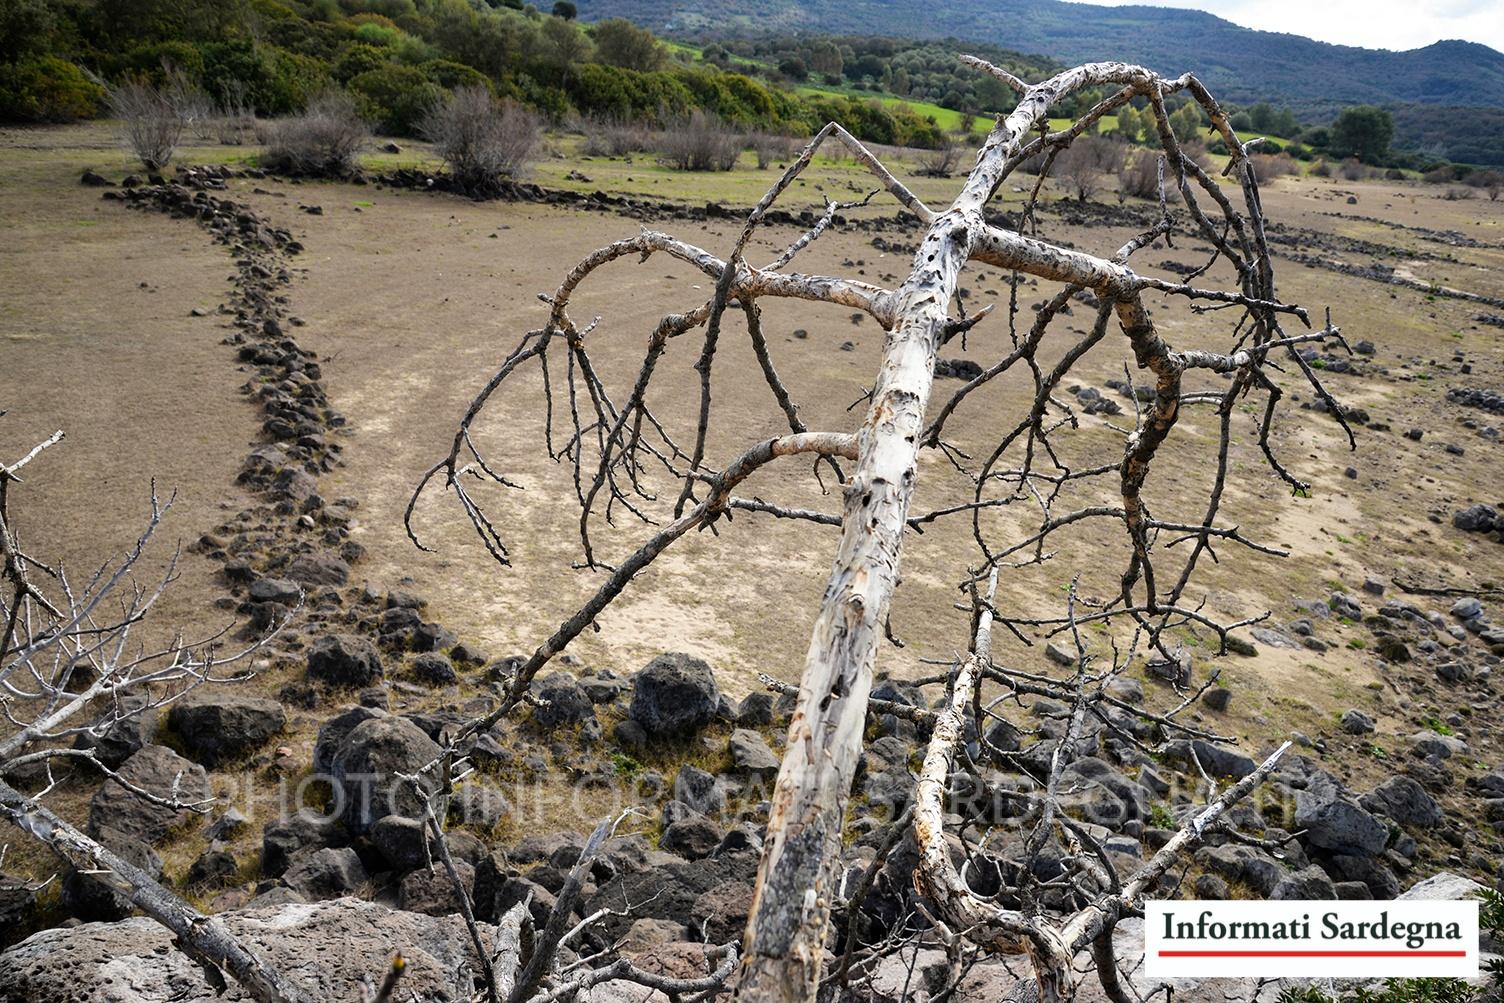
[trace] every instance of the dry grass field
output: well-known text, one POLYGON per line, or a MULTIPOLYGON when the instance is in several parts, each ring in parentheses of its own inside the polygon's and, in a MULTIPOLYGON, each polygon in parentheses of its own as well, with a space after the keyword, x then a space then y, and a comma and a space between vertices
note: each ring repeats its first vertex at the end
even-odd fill
MULTIPOLYGON (((494 463, 524 489, 478 488, 513 552, 511 569, 492 564, 454 501, 432 491, 415 515, 429 554, 407 541, 401 519, 417 478, 444 453, 464 408, 489 374, 547 310, 538 298, 590 250, 649 225, 722 255, 736 237, 739 221, 648 220, 527 203, 483 202, 383 187, 235 178, 230 192, 292 231, 305 246, 289 295, 301 345, 320 355, 329 396, 351 423, 324 494, 359 498, 353 535, 368 551, 355 573, 377 590, 402 587, 426 597, 436 617, 493 657, 530 651, 598 585, 601 574, 570 569, 580 552, 570 470, 544 454, 541 380, 534 373, 512 385, 474 431, 494 463)), ((1489 430, 1504 419, 1447 401, 1449 387, 1504 388, 1503 332, 1474 319, 1496 309, 1287 260, 1295 252, 1355 265, 1394 264, 1398 274, 1487 296, 1504 297, 1504 203, 1447 200, 1420 183, 1283 178, 1265 193, 1267 217, 1293 236, 1278 253, 1280 293, 1377 348, 1366 375, 1329 375, 1330 389, 1388 430, 1360 429, 1355 453, 1331 417, 1299 407, 1313 398, 1294 373, 1274 440, 1289 466, 1314 487, 1296 498, 1261 463, 1251 402, 1233 421, 1233 476, 1222 520, 1291 555, 1281 560, 1223 545, 1189 594, 1222 619, 1271 611, 1274 625, 1300 616, 1294 604, 1384 580, 1390 594, 1445 613, 1451 601, 1403 594, 1398 583, 1470 588, 1504 579, 1504 547, 1451 526, 1454 510, 1500 499, 1504 451, 1489 430)), ((0 440, 8 457, 58 427, 69 440, 36 466, 16 505, 34 549, 81 570, 127 545, 144 516, 149 480, 179 496, 165 534, 191 542, 239 503, 232 479, 259 430, 219 316, 229 260, 190 223, 126 210, 77 182, 86 167, 118 180, 130 167, 104 126, 0 132, 0 381, 0 440)), ((585 664, 632 672, 661 651, 685 650, 708 659, 733 698, 756 689, 758 672, 796 681, 834 546, 834 529, 744 514, 671 550, 571 649, 585 664)), ((1416 730, 1415 721, 1456 711, 1441 694, 1427 707, 1394 685, 1359 624, 1320 623, 1325 652, 1258 645, 1259 655, 1212 657, 1216 638, 1182 631, 1200 669, 1219 668, 1234 700, 1216 724, 1258 749, 1295 731, 1336 739, 1335 716, 1356 705, 1378 717, 1377 747, 1416 730)), ((778 367, 811 429, 853 428, 884 332, 844 311, 769 301, 763 319, 778 367)), ((967 519, 909 536, 891 625, 905 645, 882 650, 879 669, 909 677, 965 648, 966 615, 953 608, 976 551, 967 519)), ((628 392, 649 333, 662 314, 703 302, 712 286, 705 276, 656 258, 610 265, 577 294, 572 316, 602 319, 590 337, 596 364, 618 397, 628 392)), ((744 165, 730 175, 678 175, 651 162, 557 157, 540 164, 534 179, 549 187, 746 207, 774 177, 744 165)), ((1043 565, 1004 573, 998 605, 1043 613, 1078 574, 1083 594, 1111 594, 1128 552, 1120 527, 1104 522, 1072 534, 1043 565)), ((730 320, 714 373, 713 466, 785 426, 737 319, 730 320)), ((1217 435, 1210 413, 1185 417, 1146 488, 1156 515, 1199 519, 1217 435)), ((835 229, 801 255, 799 268, 889 284, 907 271, 906 254, 872 246, 911 242, 913 231, 835 229)), ((1096 386, 1127 409, 1119 417, 1083 416, 1066 449, 1074 465, 1115 460, 1133 407, 1104 386, 1132 362, 1125 341, 1109 335, 1067 382, 1096 386)), ((968 309, 999 305, 952 356, 989 364, 1008 348, 1007 277, 988 267, 967 274, 968 309)), ((959 448, 979 447, 1019 420, 1032 387, 1015 373, 978 395, 953 435, 959 448)), ((190 631, 212 631, 232 615, 212 605, 211 562, 187 552, 166 618, 190 631)), ((685 438, 697 408, 696 344, 672 345, 652 405, 685 438)), ((796 460, 749 481, 743 493, 828 512, 840 506, 796 460)), ((866 191, 866 177, 851 163, 820 162, 785 199, 796 210, 866 191)), ((1225 348, 1223 324, 1176 301, 1154 305, 1163 334, 1178 347, 1225 348)), ((1042 217, 1046 233, 1080 248, 1109 255, 1133 230, 1062 223, 1069 205, 1050 201, 1042 217)), ((921 460, 917 512, 967 500, 971 488, 933 451, 921 460)), ((989 539, 1028 536, 1038 511, 1024 501, 982 519, 989 539)), ((630 553, 649 529, 627 516, 594 536, 606 561, 630 553)), ((1201 259, 1197 241, 1140 251, 1134 265, 1154 274, 1201 259)), ((769 258, 798 232, 770 226, 754 241, 752 259, 769 258)), ((1092 316, 1078 305, 1044 358, 1052 362, 1092 316)), ((182 164, 242 159, 250 149, 184 149, 182 164)), ((273 658, 258 684, 273 693, 301 668, 273 658)), ((1499 762, 1500 739, 1482 731, 1467 736, 1480 761, 1499 762)), ((997 658, 1039 663, 1040 651, 1000 637, 997 658)), ((942 203, 958 180, 916 179, 920 196, 942 203)), ((1383 760, 1358 755, 1339 764, 1355 776, 1384 773, 1383 760)), ((376 168, 423 163, 422 149, 372 160, 376 168)), ((1021 287, 1021 318, 1054 290, 1021 287)), ((891 199, 853 215, 893 216, 891 199)), ((1024 198, 1004 191, 1002 211, 1024 198)))

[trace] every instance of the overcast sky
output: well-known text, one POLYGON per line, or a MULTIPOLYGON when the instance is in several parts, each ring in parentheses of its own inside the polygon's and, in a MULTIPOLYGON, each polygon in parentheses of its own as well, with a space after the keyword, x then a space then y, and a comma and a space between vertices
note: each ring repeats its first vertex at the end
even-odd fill
POLYGON ((1296 34, 1338 44, 1401 50, 1421 47, 1442 39, 1462 39, 1479 42, 1504 52, 1504 0, 1089 0, 1096 3, 1117 6, 1132 2, 1148 5, 1201 9, 1245 27, 1296 34))

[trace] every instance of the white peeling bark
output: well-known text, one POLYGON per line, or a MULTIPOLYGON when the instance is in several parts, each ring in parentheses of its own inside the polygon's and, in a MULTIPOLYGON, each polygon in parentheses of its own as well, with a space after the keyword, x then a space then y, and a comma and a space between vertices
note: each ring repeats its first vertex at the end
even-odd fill
MULTIPOLYGON (((1111 83, 1159 86, 1149 71, 1118 62, 1077 66, 1026 91, 1013 112, 993 129, 957 201, 932 220, 914 259, 911 273, 896 293, 895 320, 887 336, 873 398, 858 436, 858 460, 846 489, 841 539, 809 647, 786 751, 774 793, 763 855, 746 934, 743 963, 735 997, 740 1000, 792 1003, 815 999, 835 889, 842 827, 861 742, 877 647, 899 569, 901 538, 916 477, 917 452, 932 381, 934 363, 962 268, 988 230, 981 210, 1005 174, 1007 161, 1057 100, 1082 87, 1111 83)), ((1079 281, 1079 263, 1061 269, 1065 281, 1079 281)), ((1081 284, 1099 285, 1103 275, 1097 271, 1081 284)))

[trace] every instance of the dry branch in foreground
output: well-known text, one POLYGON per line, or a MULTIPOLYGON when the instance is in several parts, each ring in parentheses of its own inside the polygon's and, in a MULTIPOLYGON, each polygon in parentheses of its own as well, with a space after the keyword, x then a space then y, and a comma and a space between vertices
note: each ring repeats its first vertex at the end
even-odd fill
MULTIPOLYGON (((1135 638, 1130 649, 1174 665, 1173 627, 1207 630, 1224 650, 1230 632, 1268 616, 1258 611, 1229 623, 1209 615, 1191 589, 1196 566, 1225 542, 1271 556, 1281 552, 1219 522, 1236 404, 1257 400, 1256 443, 1269 468, 1295 492, 1306 487, 1278 458, 1270 434, 1289 370, 1310 385, 1346 429, 1341 411, 1295 347, 1341 337, 1332 325, 1291 334, 1285 324, 1311 328, 1307 312, 1277 296, 1255 169, 1219 105, 1193 75, 1166 80, 1140 67, 1113 62, 1083 65, 1031 86, 980 60, 967 60, 1020 94, 1014 111, 999 118, 952 203, 940 209, 926 205, 850 134, 833 122, 816 135, 751 212, 724 258, 665 233, 646 231, 591 252, 548 294, 546 323, 523 337, 465 412, 448 453, 425 474, 407 510, 409 534, 419 496, 436 480, 451 491, 494 559, 509 564, 507 542, 475 492, 476 483, 515 487, 481 452, 470 431, 489 403, 525 365, 540 368, 548 455, 569 465, 580 512, 581 567, 607 575, 597 592, 512 673, 502 706, 454 735, 456 743, 493 724, 528 696, 531 680, 676 540, 737 513, 800 519, 837 528, 833 566, 813 628, 775 794, 735 993, 748 1001, 812 1001, 820 983, 832 911, 841 903, 837 878, 843 823, 862 742, 874 670, 899 572, 904 532, 949 517, 971 522, 976 562, 961 578, 974 616, 1029 640, 1077 633, 1086 624, 1119 626, 1135 638), (909 273, 897 288, 789 270, 798 254, 832 225, 838 204, 766 266, 747 260, 749 242, 770 208, 829 141, 839 142, 924 229, 909 273), (1183 217, 1173 218, 1162 195, 1159 221, 1105 254, 1087 253, 1040 238, 1035 206, 1052 165, 1104 116, 1140 97, 1146 101, 1183 217), (864 417, 854 428, 810 429, 782 379, 760 321, 759 299, 790 298, 868 313, 888 332, 864 417), (677 259, 715 282, 713 295, 659 320, 632 381, 613 389, 590 353, 595 324, 577 324, 567 312, 575 290, 608 263, 656 255, 677 259), (979 593, 994 575, 1051 560, 1049 546, 1063 531, 1095 522, 1120 526, 1128 559, 1104 598, 1071 598, 1059 615, 1026 616, 979 593), (1083 416, 1058 393, 1065 377, 1115 329, 1148 383, 1114 455, 1073 458, 1066 449, 1083 416), (717 348, 739 315, 787 434, 750 445, 722 466, 707 455, 717 348), (986 313, 953 315, 961 274, 974 262, 1002 269, 1015 279, 994 363, 942 401, 931 400, 937 352, 952 339, 998 326, 986 313), (1150 472, 1186 408, 1213 415, 1216 444, 1203 461, 1215 476, 1195 518, 1162 517, 1144 496, 1150 472), (736 491, 763 466, 792 455, 805 457, 819 486, 832 477, 843 485, 840 513, 787 506, 736 491), (699 347, 697 419, 689 429, 670 429, 647 404, 669 341, 692 335, 699 347), (1172 93, 1199 103, 1231 153, 1227 189, 1180 146, 1163 105, 1172 93), (1178 350, 1160 335, 1148 304, 1175 296, 1227 332, 1223 351, 1178 350), (1213 250, 1190 277, 1161 278, 1129 267, 1133 254, 1170 237, 1181 224, 1213 250), (937 450, 970 488, 971 503, 912 511, 921 449, 937 450), (591 531, 600 517, 660 524, 639 550, 612 564, 599 555, 591 531), (1006 417, 980 409, 974 392, 1011 370, 1033 383, 1032 407, 1006 417), (1047 367, 1040 349, 1073 299, 1096 311, 1090 328, 1047 367), (1043 166, 1009 223, 988 215, 989 205, 1010 176, 1031 160, 1043 166), (1019 281, 1032 278, 1060 287, 1024 330, 1017 324, 1019 281), (1049 131, 1050 109, 1082 90, 1103 96, 1067 129, 1049 131), (988 514, 1014 505, 1035 510, 1035 531, 1001 537, 988 514), (950 435, 965 422, 969 435, 986 434, 988 449, 965 452, 950 435), (1221 261, 1235 278, 1226 289, 1196 283, 1221 261), (1099 501, 1072 507, 1069 501, 1096 489, 1099 501)), ((1147 731, 1132 738, 1150 749, 1176 736, 1220 740, 1175 720, 1196 694, 1158 712, 1124 704, 1106 686, 1127 660, 1098 671, 1082 655, 1074 678, 1059 679, 993 666, 981 635, 970 658, 945 677, 952 696, 936 720, 916 827, 932 851, 922 880, 935 927, 994 952, 1029 954, 1047 999, 1073 995, 1070 956, 1076 948, 1099 944, 1176 857, 1272 768, 1278 753, 1250 778, 1219 794, 1144 871, 1125 880, 1081 854, 1080 908, 1054 920, 1025 881, 1018 910, 974 901, 939 861, 933 787, 945 783, 962 707, 980 732, 997 712, 981 702, 980 682, 1068 702, 1075 723, 1093 717, 1121 730, 1126 716, 1147 731)), ((1051 785, 1073 752, 1064 742, 1029 809, 1039 841, 1059 835, 1083 846, 1051 785)), ((1099 966, 1104 985, 1117 980, 1112 965, 1099 966)))

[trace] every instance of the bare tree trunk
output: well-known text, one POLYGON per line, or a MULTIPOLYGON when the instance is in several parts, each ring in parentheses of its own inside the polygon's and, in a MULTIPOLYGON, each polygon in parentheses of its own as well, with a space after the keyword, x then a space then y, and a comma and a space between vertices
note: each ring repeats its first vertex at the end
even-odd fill
MULTIPOLYGON (((672 542, 736 509, 841 526, 841 535, 810 642, 771 807, 735 993, 741 1001, 803 1003, 817 996, 836 888, 845 813, 861 748, 876 658, 896 585, 921 446, 941 449, 960 468, 941 431, 963 397, 1026 358, 1037 385, 1034 408, 999 443, 978 471, 964 470, 975 490, 975 502, 917 515, 914 527, 948 515, 969 514, 985 562, 969 586, 1020 548, 1036 550, 1057 529, 1089 518, 1121 520, 1133 549, 1117 598, 1082 621, 1130 620, 1166 658, 1162 633, 1171 623, 1203 623, 1221 638, 1258 618, 1222 625, 1180 600, 1191 570, 1215 537, 1277 554, 1214 522, 1226 469, 1227 411, 1238 394, 1255 385, 1270 394, 1258 442, 1272 469, 1296 490, 1304 486, 1276 460, 1267 438, 1279 387, 1260 369, 1271 350, 1282 349, 1341 420, 1339 409, 1292 346, 1339 335, 1336 328, 1286 337, 1279 321, 1287 313, 1310 327, 1305 311, 1276 300, 1256 190, 1242 145, 1214 101, 1191 75, 1167 81, 1140 67, 1115 62, 1080 65, 1032 87, 982 60, 966 60, 1021 94, 1016 108, 992 130, 954 203, 938 213, 913 195, 850 135, 833 123, 822 129, 753 210, 734 249, 725 260, 670 236, 648 232, 598 249, 573 269, 552 296, 548 324, 526 336, 471 404, 447 454, 422 478, 406 511, 409 535, 417 499, 435 479, 452 490, 493 559, 509 564, 499 532, 466 489, 463 474, 479 468, 506 487, 468 437, 471 423, 517 367, 537 359, 543 380, 548 454, 573 465, 586 566, 599 569, 587 531, 597 508, 620 507, 649 522, 637 505, 655 499, 639 479, 646 466, 660 464, 683 483, 672 522, 616 568, 608 582, 513 674, 505 702, 461 733, 487 728, 525 697, 534 676, 672 542), (1238 291, 1221 291, 1136 273, 1127 259, 1174 228, 1162 197, 1160 220, 1105 259, 1023 235, 1038 198, 1037 183, 1016 231, 989 225, 983 209, 1010 173, 1036 155, 1049 163, 1102 117, 1139 97, 1149 101, 1172 176, 1197 230, 1238 272, 1238 291), (841 141, 927 229, 903 283, 892 292, 854 280, 780 272, 845 207, 835 204, 767 268, 755 268, 744 257, 752 231, 829 136, 841 141), (887 332, 868 410, 855 434, 809 431, 778 377, 759 329, 755 300, 764 295, 851 306, 874 316, 887 332), (714 298, 659 322, 626 403, 615 404, 589 359, 585 339, 595 326, 576 327, 565 310, 577 285, 610 261, 662 252, 716 279, 714 298), (1062 376, 1103 337, 1114 316, 1141 369, 1153 373, 1155 394, 1126 440, 1121 462, 1048 476, 1033 472, 1035 448, 1049 450, 1042 416, 1051 405, 1074 414, 1051 397, 1062 376), (971 261, 1066 286, 1005 358, 960 389, 926 427, 937 351, 986 314, 950 319, 961 269, 971 261), (710 370, 724 311, 734 300, 743 308, 764 376, 794 434, 764 443, 719 474, 703 465, 711 405, 710 370), (1191 370, 1238 374, 1226 393, 1192 395, 1200 403, 1218 403, 1223 417, 1218 481, 1200 525, 1155 520, 1140 497, 1149 466, 1182 412, 1182 375, 1191 370), (977 513, 1006 500, 984 497, 983 486, 1000 478, 1021 498, 1035 478, 1059 485, 1068 477, 1115 479, 1120 504, 1092 506, 1061 516, 1035 491, 1043 522, 1037 534, 996 554, 983 539, 977 513), (854 459, 839 517, 730 495, 731 488, 768 459, 800 452, 854 459), (700 365, 700 408, 693 446, 682 449, 644 403, 666 342, 700 325, 706 327, 700 365), (1141 296, 1146 291, 1242 308, 1233 352, 1176 351, 1159 336, 1141 296), (1248 206, 1248 220, 1180 147, 1166 123, 1165 96, 1188 90, 1226 142, 1248 206), (1100 301, 1094 328, 1046 374, 1034 356, 1049 322, 1083 289, 1100 301), (1163 528, 1198 541, 1172 587, 1158 588, 1150 558, 1155 532, 1163 528), (547 351, 557 335, 569 357, 567 439, 556 449, 547 351), (1066 129, 1048 131, 1050 108, 1083 88, 1113 89, 1066 129), (1025 443, 1022 469, 999 470, 999 460, 1015 441, 1025 443), (1225 220, 1219 227, 1199 208, 1193 184, 1217 205, 1225 220), (709 496, 687 511, 704 484, 709 496)), ((1096 918, 1069 929, 1015 913, 957 925, 956 934, 993 948, 1032 954, 1046 1000, 1069 996, 1072 954, 1110 930, 1127 899, 1096 903, 1096 918)), ((951 738, 933 750, 919 800, 935 802, 916 823, 922 838, 941 846, 939 799, 949 770, 951 738)), ((995 668, 979 652, 958 684, 962 703, 943 715, 917 711, 958 735, 965 696, 995 668)), ((964 883, 944 873, 937 861, 925 889, 967 914, 964 883)), ((1082 702, 1080 677, 1074 688, 1039 678, 1013 683, 1029 692, 1082 702)), ((1067 620, 1013 617, 988 605, 990 615, 1016 634, 1021 626, 1063 629, 1067 620)), ((1041 831, 1074 823, 1047 813, 1041 831)))
MULTIPOLYGON (((790 1003, 815 999, 832 905, 844 815, 858 758, 877 648, 899 570, 901 539, 916 478, 916 464, 937 350, 944 338, 962 266, 973 257, 1045 278, 1096 288, 1114 302, 1141 365, 1155 369, 1161 384, 1176 383, 1186 360, 1171 360, 1138 301, 1135 274, 1119 265, 1000 231, 988 225, 982 211, 1027 137, 1060 99, 1087 86, 1117 85, 1161 99, 1163 89, 1185 87, 1188 77, 1167 85, 1142 67, 1110 62, 1078 66, 1023 91, 1017 106, 990 134, 960 194, 946 211, 933 215, 921 205, 915 210, 929 225, 908 277, 896 293, 896 317, 887 337, 870 407, 858 435, 858 461, 846 488, 841 538, 808 652, 785 754, 772 801, 766 841, 747 930, 737 999, 762 1003, 790 1003)), ((1148 423, 1156 433, 1174 423, 1176 401, 1171 397, 1148 423)), ((1147 459, 1163 435, 1149 434, 1130 461, 1147 459)), ((1137 483, 1125 475, 1124 496, 1136 502, 1137 483)), ((996 72, 1010 87, 1020 88, 1018 81, 996 72)), ((1050 935, 1031 942, 1043 950, 1050 935)))
POLYGON ((982 209, 1019 142, 1059 94, 1089 82, 1111 63, 1074 69, 1032 89, 988 139, 962 193, 947 212, 934 217, 914 259, 911 273, 897 292, 897 319, 887 337, 871 404, 858 435, 858 462, 846 487, 841 539, 810 645, 771 810, 766 841, 747 930, 737 999, 764 1001, 803 1001, 815 998, 832 904, 845 809, 858 758, 877 648, 899 569, 901 539, 916 478, 917 455, 933 378, 934 364, 963 265, 971 257, 974 235, 986 230, 982 209))

